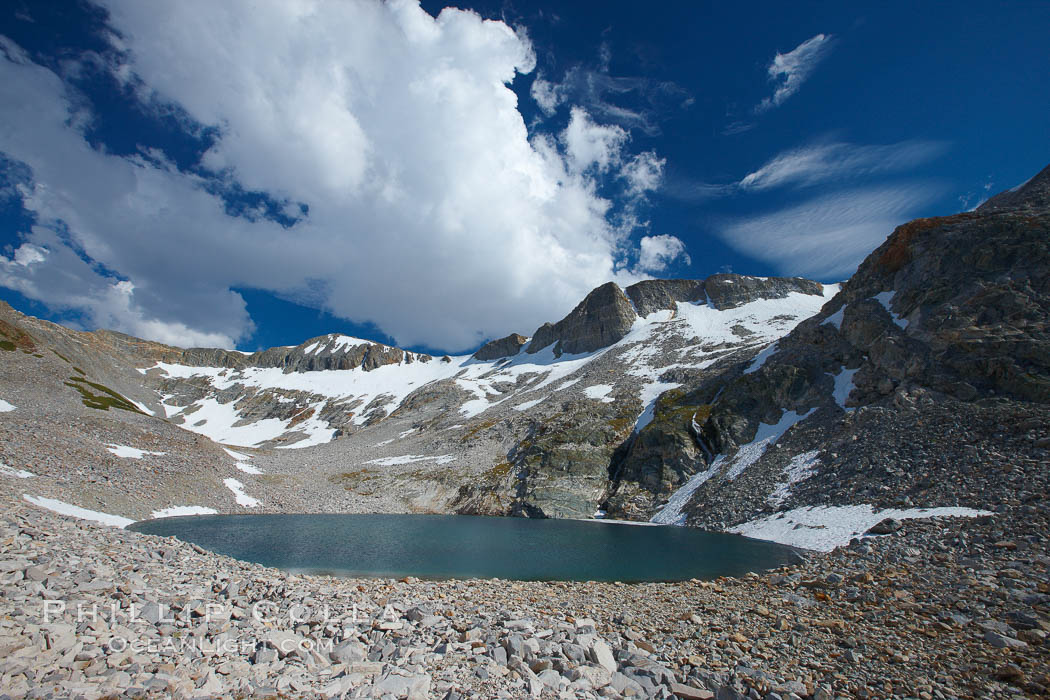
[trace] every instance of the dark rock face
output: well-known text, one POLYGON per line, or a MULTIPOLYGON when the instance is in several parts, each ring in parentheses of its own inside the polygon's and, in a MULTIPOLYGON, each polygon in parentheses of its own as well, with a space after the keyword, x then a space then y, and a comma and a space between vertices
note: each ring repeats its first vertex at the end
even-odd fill
POLYGON ((534 354, 557 340, 556 354, 560 352, 575 354, 590 352, 609 346, 625 337, 632 327, 636 315, 629 300, 616 283, 610 282, 595 289, 566 317, 554 325, 544 324, 534 334, 533 339, 526 351, 534 354))
POLYGON ((706 294, 712 307, 720 310, 734 308, 759 299, 772 299, 783 298, 793 292, 821 296, 823 288, 820 283, 800 278, 781 278, 777 277, 761 278, 732 274, 720 273, 708 277, 703 283, 706 294))
POLYGON ((676 310, 676 302, 694 302, 701 301, 706 297, 703 280, 644 280, 626 288, 625 293, 634 305, 638 315, 643 317, 660 310, 676 310))
POLYGON ((488 361, 517 355, 520 351, 521 347, 527 342, 527 338, 515 333, 503 338, 491 341, 482 346, 473 356, 476 359, 482 361, 488 361))

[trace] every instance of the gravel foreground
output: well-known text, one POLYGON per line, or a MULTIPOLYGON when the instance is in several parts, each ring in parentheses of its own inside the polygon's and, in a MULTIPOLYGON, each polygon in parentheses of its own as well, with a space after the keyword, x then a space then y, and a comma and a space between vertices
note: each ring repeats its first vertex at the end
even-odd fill
POLYGON ((655 584, 347 579, 292 574, 219 556, 178 540, 138 534, 63 517, 24 503, 7 492, 0 527, 0 696, 15 698, 118 697, 593 698, 946 698, 1043 696, 1050 685, 1050 579, 1046 504, 1017 504, 990 518, 908 521, 893 534, 865 539, 828 555, 815 555, 795 566, 736 579, 655 584))

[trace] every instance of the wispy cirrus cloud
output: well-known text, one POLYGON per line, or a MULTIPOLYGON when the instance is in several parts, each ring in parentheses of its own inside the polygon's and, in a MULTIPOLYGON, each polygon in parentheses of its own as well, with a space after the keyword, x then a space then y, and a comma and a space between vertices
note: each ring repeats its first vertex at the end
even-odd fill
POLYGON ((567 105, 582 107, 597 119, 652 136, 660 134, 660 114, 670 109, 688 107, 695 100, 682 88, 673 82, 656 80, 646 77, 613 75, 610 71, 611 49, 604 43, 599 52, 598 65, 576 65, 566 70, 560 81, 549 80, 540 74, 532 83, 530 94, 546 117, 554 116, 560 108, 567 105))
POLYGON ((783 54, 777 52, 767 69, 770 80, 777 84, 774 94, 762 100, 754 109, 756 114, 760 114, 779 106, 797 92, 816 67, 828 54, 833 42, 833 37, 829 34, 818 34, 799 45, 791 51, 783 54))
POLYGON ((926 182, 889 186, 852 189, 815 198, 804 203, 752 217, 725 221, 716 232, 728 245, 741 252, 774 265, 781 273, 825 280, 843 279, 852 273, 865 256, 891 233, 894 227, 914 217, 943 190, 940 186, 926 182))
POLYGON ((765 190, 786 185, 809 186, 830 181, 840 181, 844 178, 856 178, 914 168, 937 157, 948 148, 944 142, 915 140, 885 145, 862 145, 838 142, 815 144, 780 153, 761 167, 742 178, 736 185, 743 190, 765 190))
POLYGON ((760 167, 734 182, 717 183, 688 181, 678 178, 667 180, 662 187, 663 194, 682 201, 709 201, 746 193, 759 193, 783 187, 802 188, 831 183, 842 184, 910 170, 933 160, 943 154, 950 146, 944 141, 910 140, 892 144, 855 144, 843 142, 819 142, 780 152, 760 167))

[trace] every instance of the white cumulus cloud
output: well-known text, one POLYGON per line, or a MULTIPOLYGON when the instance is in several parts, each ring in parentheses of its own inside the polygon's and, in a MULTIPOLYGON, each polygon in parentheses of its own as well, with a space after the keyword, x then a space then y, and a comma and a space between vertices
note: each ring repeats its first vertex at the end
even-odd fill
POLYGON ((84 138, 83 103, 57 75, 9 49, 0 65, 0 151, 33 173, 22 200, 38 223, 22 236, 26 252, 0 265, 0 283, 51 306, 82 311, 89 322, 181 345, 229 345, 249 336, 255 326, 235 288, 255 288, 315 306, 356 322, 373 322, 403 345, 425 344, 450 350, 473 349, 482 339, 516 331, 528 333, 544 321, 560 318, 592 288, 611 279, 624 284, 636 279, 626 262, 647 254, 631 244, 613 202, 598 194, 597 178, 629 165, 625 178, 635 190, 652 189, 658 178, 655 154, 640 162, 624 151, 629 135, 622 127, 601 125, 578 109, 559 138, 530 138, 509 82, 534 68, 535 56, 525 35, 471 12, 447 9, 433 18, 411 0, 349 0, 337 3, 185 0, 173 3, 106 0, 118 52, 108 57, 113 74, 135 88, 145 108, 184 115, 189 129, 210 128, 218 134, 195 173, 181 172, 158 152, 123 158, 91 147, 84 138), (298 221, 287 229, 258 212, 230 215, 208 172, 251 191, 265 192, 298 221), (45 259, 22 265, 36 249, 49 251, 45 259))
POLYGON ((764 99, 754 110, 758 113, 764 112, 780 105, 790 97, 796 93, 818 64, 827 54, 831 46, 832 35, 818 34, 804 42, 788 53, 782 54, 777 52, 767 69, 770 80, 776 84, 774 94, 764 99))
POLYGON ((665 234, 651 236, 645 236, 640 241, 640 253, 637 265, 637 269, 641 274, 646 272, 655 274, 665 271, 673 261, 680 259, 687 265, 691 263, 690 257, 686 252, 686 245, 677 237, 665 234))
POLYGON ((658 189, 662 182, 666 159, 659 157, 654 151, 647 151, 636 155, 621 168, 621 176, 628 182, 630 193, 640 195, 658 189))
POLYGON ((570 161, 577 171, 582 171, 594 166, 601 173, 620 163, 622 149, 628 138, 627 131, 615 125, 601 125, 594 122, 582 108, 574 107, 571 111, 570 121, 562 136, 570 161))

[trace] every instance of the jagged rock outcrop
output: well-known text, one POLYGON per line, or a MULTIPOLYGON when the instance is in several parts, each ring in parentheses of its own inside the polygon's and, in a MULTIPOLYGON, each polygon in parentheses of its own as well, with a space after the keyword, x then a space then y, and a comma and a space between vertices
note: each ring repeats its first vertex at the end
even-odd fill
POLYGON ((625 337, 630 330, 637 315, 625 294, 616 283, 610 282, 595 289, 569 314, 556 324, 544 324, 535 332, 526 352, 535 353, 556 342, 555 354, 565 353, 574 354, 590 352, 609 346, 625 337))
POLYGON ((761 278, 728 273, 719 273, 706 278, 703 282, 704 289, 710 305, 717 309, 731 309, 759 299, 772 299, 783 298, 792 292, 804 294, 817 295, 822 294, 822 284, 802 278, 783 278, 777 277, 761 278))
POLYGON ((675 311, 677 302, 697 302, 705 299, 704 280, 664 280, 644 280, 628 287, 624 291, 633 304, 638 314, 643 317, 660 310, 668 310, 675 311))
POLYGON ((490 341, 484 345, 473 355, 474 359, 481 361, 489 361, 517 355, 521 349, 529 340, 525 337, 515 333, 502 338, 490 341))

